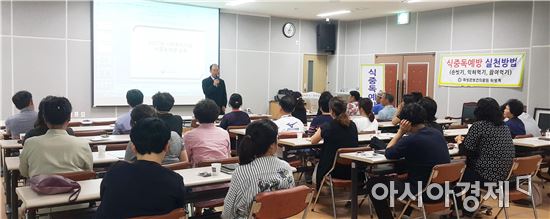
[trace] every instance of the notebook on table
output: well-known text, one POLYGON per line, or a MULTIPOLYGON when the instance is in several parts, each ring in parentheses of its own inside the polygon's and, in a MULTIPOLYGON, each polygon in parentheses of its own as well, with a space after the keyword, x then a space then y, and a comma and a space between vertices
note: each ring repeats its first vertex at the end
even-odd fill
POLYGON ((239 165, 238 163, 235 163, 231 164, 223 164, 221 168, 221 172, 228 174, 232 174, 239 165))

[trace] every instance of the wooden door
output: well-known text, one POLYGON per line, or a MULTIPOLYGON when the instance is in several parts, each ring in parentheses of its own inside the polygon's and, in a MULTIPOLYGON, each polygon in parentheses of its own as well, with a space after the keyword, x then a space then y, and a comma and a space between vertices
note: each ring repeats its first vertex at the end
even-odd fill
POLYGON ((385 87, 386 91, 395 97, 395 104, 397 105, 402 99, 403 94, 414 92, 420 92, 426 96, 433 96, 434 69, 435 53, 431 53, 427 54, 409 54, 387 55, 376 55, 375 62, 377 64, 385 64, 385 87))
POLYGON ((401 81, 401 76, 403 61, 403 56, 376 56, 375 61, 376 64, 385 64, 384 78, 385 80, 385 92, 393 95, 395 99, 394 104, 398 103, 400 99, 400 95, 403 95, 399 91, 400 84, 397 82, 401 81))
POLYGON ((321 93, 325 91, 327 86, 327 55, 304 55, 303 68, 303 77, 302 92, 314 92, 321 93))
POLYGON ((405 93, 409 93, 415 91, 420 92, 426 96, 433 96, 434 80, 434 70, 435 54, 428 54, 424 55, 407 55, 403 57, 404 63, 404 68, 403 73, 404 77, 404 87, 403 89, 405 93))

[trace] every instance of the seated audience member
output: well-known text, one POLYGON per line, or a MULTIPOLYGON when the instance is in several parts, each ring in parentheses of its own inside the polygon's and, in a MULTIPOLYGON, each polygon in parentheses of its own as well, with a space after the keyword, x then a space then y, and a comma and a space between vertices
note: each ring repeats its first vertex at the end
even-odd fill
POLYGON ((386 93, 382 99, 381 98, 381 102, 384 107, 382 110, 380 110, 377 116, 377 119, 380 121, 389 121, 393 118, 396 113, 397 110, 396 109, 393 105, 394 101, 394 98, 392 94, 386 93))
POLYGON ((346 113, 349 115, 347 116, 357 116, 360 114, 359 111, 359 102, 358 102, 361 98, 360 93, 357 91, 351 91, 350 90, 349 95, 346 113))
POLYGON ((296 105, 296 100, 293 96, 286 95, 279 100, 279 104, 281 108, 280 111, 281 117, 274 122, 278 127, 279 133, 292 132, 304 132, 304 123, 298 119, 292 116, 291 114, 294 110, 296 105))
POLYGON ((402 96, 403 100, 402 101, 398 106, 397 110, 395 114, 391 120, 393 125, 397 125, 400 124, 400 118, 398 117, 400 114, 400 112, 404 105, 411 104, 409 103, 414 103, 418 102, 419 99, 417 98, 421 98, 421 93, 416 92, 412 92, 416 94, 405 94, 402 96))
POLYGON ((352 117, 353 122, 356 124, 358 132, 366 132, 377 131, 378 129, 378 123, 373 112, 372 111, 373 104, 371 100, 367 98, 362 98, 359 102, 360 112, 360 116, 356 116, 352 117))
POLYGON ((307 111, 305 107, 305 102, 302 98, 302 94, 299 92, 294 91, 292 95, 296 100, 296 105, 294 111, 292 112, 292 116, 299 119, 305 126, 307 123, 307 111))
POLYGON ((504 116, 504 117, 508 119, 505 123, 508 127, 510 130, 512 137, 513 138, 514 138, 518 135, 525 135, 526 131, 525 126, 521 119, 517 118, 523 113, 523 103, 520 101, 516 99, 512 99, 505 103, 504 107, 505 107, 503 112, 504 116))
POLYGON ((44 118, 48 127, 47 132, 43 135, 30 138, 26 140, 25 146, 20 156, 20 162, 19 169, 22 176, 26 177, 30 177, 38 175, 92 170, 93 165, 92 154, 88 141, 83 139, 68 135, 66 130, 71 116, 72 107, 69 101, 64 97, 53 97, 44 104, 44 118))
MULTIPOLYGON (((480 99, 474 112, 477 121, 473 123, 469 129, 466 137, 458 136, 455 139, 459 145, 460 153, 466 156, 466 169, 461 182, 480 182, 481 185, 486 182, 496 182, 505 180, 507 178, 513 163, 513 159, 515 156, 515 150, 510 130, 503 121, 503 111, 500 110, 497 101, 489 97, 480 99)), ((473 213, 463 209, 464 216, 472 216, 473 213)), ((462 201, 457 196, 459 207, 462 207, 462 201)), ((470 196, 470 192, 465 195, 470 196)))
POLYGON ((381 99, 382 99, 385 93, 383 92, 385 91, 380 90, 376 95, 376 103, 373 107, 373 110, 372 110, 375 115, 377 115, 379 111, 383 109, 384 105, 381 103, 381 99))
POLYGON ((248 125, 251 121, 249 116, 248 113, 241 111, 240 108, 243 104, 242 97, 240 94, 235 93, 230 96, 229 100, 229 104, 232 108, 232 111, 229 113, 224 115, 221 120, 220 126, 221 128, 226 129, 230 126, 241 126, 248 125))
POLYGON ((429 127, 436 129, 442 133, 443 133, 443 128, 440 124, 436 123, 436 117, 435 117, 437 110, 437 104, 432 98, 428 97, 424 97, 417 103, 425 109, 427 115, 427 119, 425 123, 426 126, 429 127))
MULTIPOLYGON (((44 98, 43 98, 39 105, 38 117, 34 125, 34 128, 26 133, 24 139, 22 139, 22 144, 24 144, 26 140, 27 139, 31 138, 31 137, 44 135, 47 131, 48 127, 44 119, 44 107, 45 103, 53 98, 53 96, 48 96, 44 98)), ((66 130, 69 135, 73 135, 74 137, 74 133, 72 129, 68 127, 66 130)))
MULTIPOLYGON (((170 139, 168 143, 169 147, 165 154, 167 154, 162 161, 162 164, 168 164, 178 162, 184 162, 188 161, 187 153, 183 147, 183 140, 179 134, 174 131, 170 131, 170 139)), ((135 106, 131 113, 131 127, 135 126, 140 120, 148 118, 156 118, 158 114, 156 110, 150 106, 143 104, 135 106)), ((132 141, 130 141, 127 146, 125 154, 125 160, 134 162, 137 158, 137 155, 133 149, 134 145, 132 141)))
POLYGON ((222 218, 232 219, 239 218, 248 218, 250 213, 251 204, 258 193, 290 188, 295 186, 292 169, 288 163, 274 156, 278 149, 277 142, 278 128, 271 120, 263 119, 251 123, 246 129, 246 134, 238 147, 239 153, 239 160, 240 166, 236 168, 232 176, 230 188, 225 198, 222 218))
MULTIPOLYGON (((337 150, 341 148, 349 148, 358 147, 358 132, 355 124, 346 113, 346 103, 338 97, 333 97, 329 103, 330 112, 333 119, 332 121, 321 126, 311 138, 311 143, 316 144, 323 140, 324 140, 320 153, 320 158, 316 174, 316 185, 318 189, 323 178, 329 171, 333 164, 337 150)), ((334 170, 331 174, 332 177, 340 179, 350 179, 351 175, 350 168, 346 166, 342 166, 337 164, 334 170)))
MULTIPOLYGON (((407 176, 406 181, 394 181, 395 188, 397 191, 397 197, 404 193, 405 188, 405 184, 409 183, 412 194, 417 194, 418 183, 421 183, 421 188, 424 188, 432 172, 432 168, 436 165, 450 163, 450 157, 446 141, 442 133, 435 129, 426 126, 424 123, 427 119, 425 110, 418 103, 412 103, 404 106, 400 113, 401 123, 398 131, 396 135, 387 146, 385 153, 386 158, 395 160, 404 158, 407 176)), ((388 199, 378 200, 371 195, 370 197, 379 219, 380 218, 393 218, 391 210, 388 204, 388 199)), ((367 191, 374 194, 373 187, 378 184, 390 185, 390 178, 383 176, 369 179, 367 183, 367 191)), ((423 202, 430 202, 429 197, 423 196, 423 202)), ((376 190, 376 194, 381 194, 380 190, 376 190)))
POLYGON ((5 122, 6 130, 8 135, 10 135, 12 139, 20 139, 20 134, 24 134, 29 131, 33 128, 38 116, 37 112, 34 110, 34 106, 31 93, 27 91, 19 91, 12 97, 12 101, 16 107, 20 112, 7 118, 5 122))
POLYGON ((413 98, 412 102, 418 103, 423 97, 423 94, 420 92, 417 91, 409 93, 412 95, 412 100, 413 98))
POLYGON ((518 118, 524 123, 526 131, 526 134, 530 134, 534 136, 535 137, 540 137, 541 135, 541 129, 539 128, 537 123, 528 113, 524 112, 523 112, 518 118))
POLYGON ((333 98, 332 94, 330 92, 326 91, 322 93, 321 94, 318 103, 319 110, 321 111, 321 114, 314 117, 307 131, 307 136, 312 136, 317 130, 320 127, 324 124, 329 122, 332 121, 332 117, 329 110, 329 102, 331 98, 333 98))
POLYGON ((129 134, 131 129, 131 125, 130 123, 131 117, 130 115, 133 108, 138 105, 143 103, 143 95, 141 91, 137 89, 132 89, 127 91, 126 98, 127 102, 131 108, 129 112, 123 114, 117 118, 113 132, 114 135, 123 134, 129 134))
POLYGON ((171 131, 175 132, 181 136, 183 131, 183 120, 181 116, 171 114, 170 111, 174 105, 175 100, 173 96, 169 93, 165 92, 157 92, 152 98, 153 107, 157 110, 157 115, 159 119, 163 120, 168 127, 171 131))
POLYGON ((186 133, 184 137, 184 144, 190 162, 194 164, 204 161, 224 159, 230 157, 230 139, 227 131, 214 125, 215 120, 218 118, 219 112, 219 108, 213 100, 205 99, 198 102, 193 109, 193 114, 200 124, 198 127, 186 133))
POLYGON ((137 161, 133 162, 118 162, 111 166, 101 182, 100 191, 101 202, 96 214, 96 218, 128 218, 140 216, 146 216, 166 214, 178 208, 183 208, 185 204, 184 199, 186 191, 184 185, 182 176, 162 166, 161 163, 169 149, 170 129, 158 118, 145 118, 134 124, 131 130, 130 137, 133 144, 132 149, 137 155, 137 161))

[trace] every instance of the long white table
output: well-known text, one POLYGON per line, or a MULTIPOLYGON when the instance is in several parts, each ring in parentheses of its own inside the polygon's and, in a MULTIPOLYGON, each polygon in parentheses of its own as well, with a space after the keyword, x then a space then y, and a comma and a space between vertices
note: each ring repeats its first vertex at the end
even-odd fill
POLYGON ((18 140, 0 140, 0 147, 3 149, 21 149, 22 147, 22 146, 19 142, 18 144, 18 140))
POLYGON ((114 117, 106 117, 104 118, 71 118, 70 122, 77 122, 82 124, 83 125, 91 125, 95 123, 116 123, 114 122, 118 119, 114 117))
MULTIPOLYGON (((386 128, 397 127, 397 126, 388 121, 384 122, 379 122, 379 128, 386 128)), ((233 134, 242 135, 240 136, 245 135, 245 129, 232 129, 228 131, 233 134)), ((439 119, 437 120, 438 124, 451 124, 457 122, 454 120, 439 119)), ((459 130, 463 131, 468 129, 448 129, 451 130, 459 130)), ((452 131, 449 133, 461 133, 458 131, 452 131)), ((466 134, 461 134, 464 135, 466 134)), ((467 134, 467 131, 466 132, 467 134)))
MULTIPOLYGON (((99 136, 95 136, 79 137, 87 140, 91 147, 98 145, 114 144, 121 143, 127 143, 131 140, 129 135, 110 135, 106 138, 104 138, 99 136)), ((23 148, 23 144, 16 142, 19 140, 0 140, 0 149, 1 147, 0 161, 3 166, 5 157, 10 153, 10 151, 18 150, 23 148)))
MULTIPOLYGON (((16 189, 19 178, 19 171, 20 157, 5 157, 5 166, 6 174, 5 179, 6 191, 6 195, 7 201, 10 207, 12 218, 17 218, 17 206, 18 194, 16 194, 16 189)), ((112 155, 112 153, 119 152, 126 152, 124 151, 108 151, 111 153, 106 152, 105 156, 99 157, 99 152, 92 152, 93 158, 93 162, 94 166, 99 165, 105 165, 116 162, 122 160, 122 159, 112 155)))
POLYGON ((237 135, 244 136, 246 132, 246 129, 242 128, 244 129, 233 129, 229 130, 229 132, 237 135))
POLYGON ((468 131, 467 127, 462 129, 447 129, 443 130, 444 132, 444 136, 447 137, 454 137, 460 135, 464 136, 467 135, 468 131))
MULTIPOLYGON (((390 160, 386 159, 385 155, 381 154, 377 154, 372 151, 366 151, 364 152, 348 153, 340 154, 340 157, 352 160, 351 168, 352 188, 352 193, 351 208, 352 212, 351 219, 357 219, 357 197, 358 193, 357 189, 358 185, 357 172, 356 162, 362 162, 370 165, 374 165, 395 162, 399 160, 390 160)), ((458 155, 459 151, 458 147, 454 147, 453 149, 449 150, 449 154, 452 156, 458 155)))
MULTIPOLYGON (((109 135, 108 137, 104 138, 100 136, 93 136, 79 137, 87 140, 91 146, 96 145, 106 144, 127 143, 131 140, 129 135, 109 135)), ((22 149, 23 145, 16 140, 0 140, 0 147, 2 151, 2 158, 1 160, 3 165, 3 159, 8 150, 15 150, 22 149)))
MULTIPOLYGON (((26 209, 33 210, 55 206, 68 205, 68 201, 70 194, 40 195, 33 191, 28 185, 24 187, 20 187, 16 189, 16 193, 22 201, 23 203, 22 207, 26 209)), ((201 172, 210 172, 212 167, 203 167, 199 168, 194 168, 175 171, 183 177, 185 186, 188 187, 194 187, 220 183, 231 182, 231 175, 220 173, 216 176, 204 177, 197 175, 201 172)), ((76 201, 76 203, 80 203, 92 201, 100 201, 100 189, 101 179, 93 179, 78 182, 81 186, 81 191, 79 196, 76 201)))
POLYGON ((114 128, 114 123, 113 125, 109 125, 93 126, 79 126, 71 127, 71 128, 74 132, 78 132, 95 131, 103 131, 112 132, 114 128))
POLYGON ((106 151, 106 154, 110 155, 110 156, 118 158, 122 160, 126 157, 125 156, 126 151, 124 150, 115 150, 113 151, 106 151))
MULTIPOLYGON (((312 144, 310 138, 287 138, 285 139, 280 139, 278 140, 278 144, 291 147, 305 147, 323 144, 323 140, 316 144, 312 144)), ((380 134, 359 134, 358 137, 358 141, 361 143, 370 142, 371 139, 376 136, 377 137, 381 140, 391 140, 395 135, 395 133, 382 133, 380 134)))
MULTIPOLYGON (((395 162, 396 160, 387 160, 384 154, 378 154, 373 151, 363 151, 365 152, 350 153, 346 153, 340 154, 340 157, 362 162, 370 164, 379 164, 391 162, 395 162)), ((459 151, 458 147, 454 147, 454 148, 449 150, 449 155, 454 156, 458 155, 459 151)))
POLYGON ((100 136, 92 136, 80 137, 78 138, 82 138, 88 140, 89 144, 92 145, 112 144, 119 143, 128 143, 130 140, 130 136, 127 134, 123 135, 107 135, 109 136, 105 138, 100 136))
POLYGON ((519 146, 532 148, 549 147, 550 147, 550 142, 549 140, 545 140, 539 139, 541 137, 533 137, 529 138, 525 138, 517 139, 513 139, 514 145, 519 146))
MULTIPOLYGON (((126 134, 127 135, 110 135, 107 137, 96 136, 92 136, 78 137, 79 138, 86 139, 90 145, 112 144, 119 143, 128 143, 130 140, 130 136, 126 134)), ((0 146, 3 150, 8 149, 22 149, 23 145, 16 140, 0 140, 0 146)))
MULTIPOLYGON (((119 151, 107 151, 103 157, 99 157, 99 152, 92 152, 93 158, 93 163, 94 165, 103 164, 113 163, 122 160, 118 157, 113 155, 115 154, 120 153, 125 153, 124 149, 119 151)), ((5 159, 6 169, 9 171, 15 170, 19 170, 20 158, 18 157, 6 157, 5 159)))
MULTIPOLYGON (((458 119, 437 119, 436 122, 437 123, 442 125, 446 125, 458 123, 462 122, 458 119)), ((396 127, 399 125, 393 125, 391 121, 379 121, 379 128, 389 128, 396 127)))
MULTIPOLYGON (((16 188, 16 193, 19 198, 23 201, 22 207, 26 209, 43 208, 52 206, 56 206, 65 204, 69 204, 68 201, 70 194, 64 193, 66 194, 46 195, 40 195, 33 191, 29 186, 16 188)), ((77 182, 81 185, 81 190, 76 202, 80 203, 90 201, 99 200, 100 188, 101 183, 102 179, 94 179, 90 180, 86 180, 77 182)))

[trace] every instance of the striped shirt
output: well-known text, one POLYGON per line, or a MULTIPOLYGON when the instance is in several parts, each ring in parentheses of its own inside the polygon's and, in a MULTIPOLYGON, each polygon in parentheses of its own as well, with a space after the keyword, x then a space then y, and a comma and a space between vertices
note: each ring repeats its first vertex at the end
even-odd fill
POLYGON ((295 185, 291 166, 286 162, 277 158, 276 156, 266 156, 257 158, 248 164, 237 167, 231 179, 231 185, 224 201, 224 209, 222 214, 222 218, 248 218, 253 200, 258 193, 290 188, 295 185))

